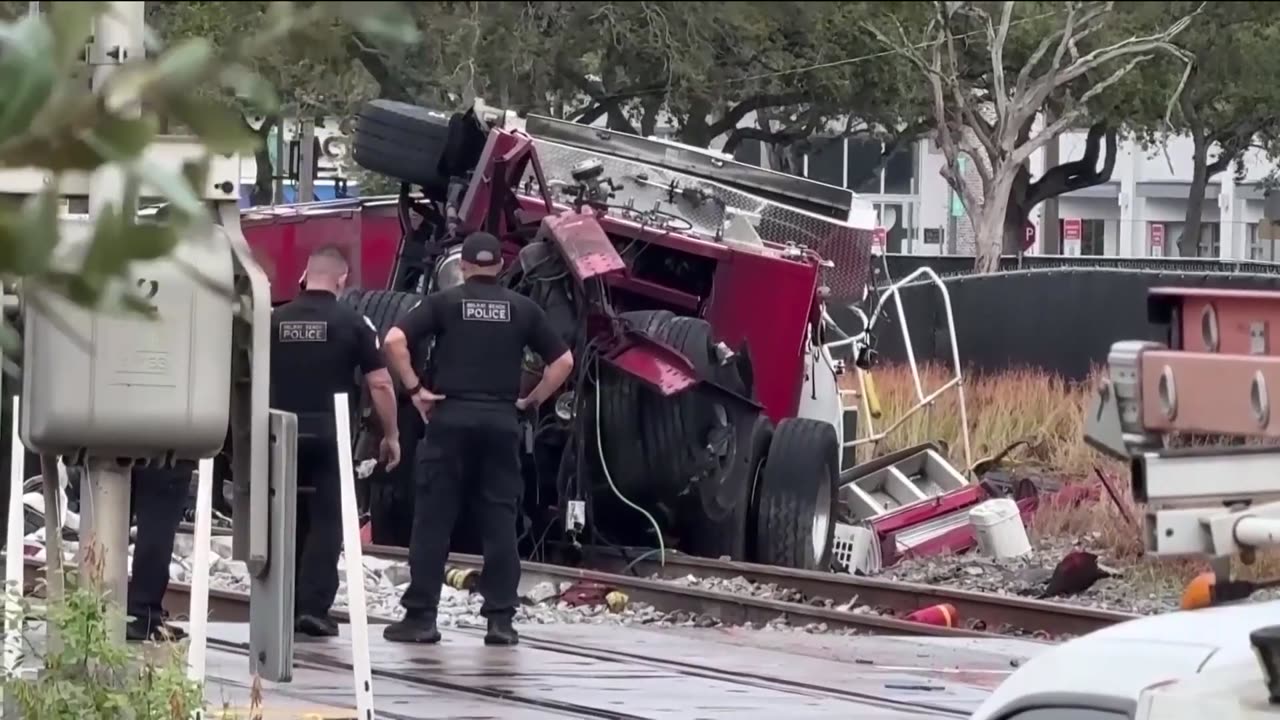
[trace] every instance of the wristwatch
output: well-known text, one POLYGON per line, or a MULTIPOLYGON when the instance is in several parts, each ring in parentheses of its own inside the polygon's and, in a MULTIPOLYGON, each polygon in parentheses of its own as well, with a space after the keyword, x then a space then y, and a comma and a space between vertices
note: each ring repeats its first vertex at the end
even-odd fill
POLYGON ((418 392, 423 389, 423 385, 419 382, 412 388, 406 388, 405 391, 409 396, 413 396, 418 392))

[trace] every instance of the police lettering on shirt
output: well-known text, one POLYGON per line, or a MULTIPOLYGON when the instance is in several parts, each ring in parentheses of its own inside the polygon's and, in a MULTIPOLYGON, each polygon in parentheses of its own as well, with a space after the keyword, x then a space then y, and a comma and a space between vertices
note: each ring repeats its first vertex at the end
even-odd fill
POLYGON ((511 322, 510 305, 509 301, 503 300, 462 299, 462 315, 464 320, 507 323, 511 322))
POLYGON ((279 341, 283 343, 307 342, 325 343, 328 339, 328 321, 282 321, 279 325, 279 341))

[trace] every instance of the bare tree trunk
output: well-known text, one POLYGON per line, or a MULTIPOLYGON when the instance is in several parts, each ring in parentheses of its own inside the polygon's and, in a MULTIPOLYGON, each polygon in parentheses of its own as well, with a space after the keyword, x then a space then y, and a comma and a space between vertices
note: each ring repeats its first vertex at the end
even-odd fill
MULTIPOLYGON (((1054 255, 1061 254, 1061 246, 1059 234, 1059 209, 1057 195, 1044 201, 1042 215, 1040 245, 1043 254, 1054 255)), ((1045 172, 1052 168, 1058 167, 1060 162, 1060 138, 1055 137, 1044 146, 1044 162, 1045 172)), ((1047 109, 1045 121, 1047 125, 1054 121, 1055 116, 1051 109, 1047 109)))
POLYGON ((1193 172, 1189 189, 1182 237, 1179 242, 1179 255, 1183 257, 1196 257, 1198 253, 1202 221, 1202 209, 1208 181, 1208 163, 1207 156, 1209 143, 1202 132, 1196 131, 1193 135, 1193 172))
POLYGON ((975 273, 980 274, 995 272, 999 270, 1000 261, 1006 241, 1007 233, 1006 221, 1008 204, 1013 180, 1013 173, 1003 173, 986 193, 975 230, 976 255, 975 262, 975 273))

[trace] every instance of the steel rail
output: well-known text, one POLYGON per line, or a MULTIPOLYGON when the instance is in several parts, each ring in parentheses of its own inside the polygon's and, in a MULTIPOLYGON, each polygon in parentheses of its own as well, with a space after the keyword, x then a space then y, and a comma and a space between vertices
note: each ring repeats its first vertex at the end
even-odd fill
MULTIPOLYGON (((1083 635, 1108 626, 1135 619, 1140 615, 1035 599, 869 577, 795 569, 670 553, 663 562, 643 554, 629 557, 611 548, 592 548, 588 569, 529 562, 522 563, 526 579, 596 582, 623 591, 636 601, 647 603, 664 612, 682 611, 713 614, 725 623, 766 622, 779 617, 881 634, 945 634, 947 629, 901 620, 908 613, 944 603, 956 609, 958 630, 984 636, 1017 634, 1053 638, 1083 635), (756 598, 749 602, 742 596, 690 587, 677 597, 671 594, 678 580, 690 576, 697 578, 739 579, 798 591, 806 600, 802 603, 756 598), (881 614, 856 614, 810 604, 826 600, 836 607, 853 604, 870 607, 881 614)), ((365 552, 373 558, 407 563, 408 549, 393 546, 365 545, 365 552)), ((223 591, 213 590, 210 603, 219 603, 228 620, 247 621, 247 611, 235 612, 235 602, 223 591)), ((449 562, 458 567, 479 569, 483 564, 480 556, 454 553, 449 562)), ((172 614, 185 614, 186 601, 176 598, 172 614)))
POLYGON ((956 611, 962 624, 970 629, 1003 632, 1013 630, 1054 635, 1082 635, 1112 625, 1135 619, 1140 615, 1029 598, 877 578, 818 572, 682 555, 661 563, 655 559, 632 561, 619 557, 595 564, 600 570, 623 573, 629 567, 643 575, 654 575, 671 580, 687 576, 731 579, 740 577, 755 583, 767 583, 798 591, 808 598, 828 599, 839 605, 853 602, 902 615, 939 604, 950 604, 956 611))
MULTIPOLYGON (((996 637, 987 634, 817 608, 794 603, 737 596, 713 597, 727 594, 675 585, 667 582, 525 562, 525 574, 530 581, 576 579, 599 583, 654 601, 655 608, 704 612, 709 603, 717 607, 733 607, 732 597, 747 606, 736 611, 747 616, 771 619, 778 617, 827 623, 829 627, 846 627, 865 632, 972 637, 996 637)), ((616 661, 660 667, 683 675, 737 684, 880 705, 887 708, 909 709, 935 716, 966 717, 967 713, 934 704, 900 700, 765 675, 747 674, 625 652, 597 649, 539 638, 535 628, 522 640, 531 647, 602 661, 616 661)), ((513 696, 505 692, 492 692, 456 683, 374 668, 374 675, 414 684, 531 706, 576 717, 631 718, 636 716, 596 708, 513 696)), ((209 606, 212 621, 249 622, 249 594, 211 588, 209 606)), ((175 619, 186 618, 190 600, 190 585, 171 581, 163 604, 175 619)), ((350 665, 305 648, 294 648, 297 662, 322 665, 334 669, 350 670, 350 665)), ((44 563, 32 558, 24 558, 28 592, 38 595, 44 563)), ((239 653, 248 651, 244 644, 210 638, 210 645, 239 653)), ((470 567, 480 559, 474 556, 453 555, 450 562, 457 567, 470 567)), ((461 625, 455 631, 479 637, 484 631, 476 626, 461 625)), ((394 618, 369 615, 370 624, 389 624, 394 618)), ((348 620, 345 611, 335 610, 334 617, 340 621, 348 620)), ((75 565, 67 563, 66 570, 75 570, 75 565)))
MULTIPOLYGON (((492 689, 471 686, 440 679, 424 673, 410 673, 373 666, 370 671, 374 677, 395 681, 409 685, 459 695, 478 697, 501 706, 530 708, 574 718, 599 718, 603 720, 645 720, 642 716, 557 700, 527 697, 504 689, 492 689)), ((317 650, 295 646, 294 653, 295 664, 299 666, 309 666, 346 673, 353 672, 349 662, 330 657, 317 650)), ((209 646, 248 657, 249 652, 248 644, 209 637, 209 646)), ((377 710, 377 716, 398 720, 409 720, 412 716, 377 710)))
MULTIPOLYGON (((944 603, 953 606, 964 629, 982 635, 1020 633, 1052 636, 1080 635, 1140 617, 1139 615, 1039 600, 921 584, 825 572, 809 571, 684 555, 668 556, 664 564, 656 559, 629 559, 618 554, 594 553, 591 570, 524 562, 525 573, 561 580, 581 580, 610 584, 623 591, 634 587, 641 595, 631 594, 634 599, 655 604, 650 594, 677 585, 671 581, 685 577, 733 579, 739 577, 754 583, 766 583, 800 592, 808 602, 830 600, 834 606, 854 603, 889 612, 893 616, 858 614, 859 622, 869 621, 868 631, 874 631, 878 620, 889 621, 884 631, 900 634, 943 634, 921 630, 934 627, 897 619, 914 611, 944 603), (903 624, 914 627, 914 632, 901 628, 903 624), (627 575, 628 568, 638 576, 627 575)), ((373 557, 407 562, 407 551, 402 548, 370 545, 365 551, 373 557)), ((483 560, 476 555, 451 554, 450 563, 461 567, 480 568, 483 560)), ((853 613, 799 603, 768 600, 764 602, 828 612, 844 619, 853 613)), ((814 622, 834 622, 825 615, 814 622)), ((696 587, 685 590, 712 593, 696 587)))

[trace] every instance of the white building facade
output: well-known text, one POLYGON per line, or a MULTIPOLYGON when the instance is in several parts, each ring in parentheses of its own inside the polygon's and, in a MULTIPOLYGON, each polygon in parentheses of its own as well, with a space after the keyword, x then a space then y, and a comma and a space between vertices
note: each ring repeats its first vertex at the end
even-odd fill
MULTIPOLYGON (((1192 172, 1190 139, 1174 138, 1161 147, 1146 149, 1122 137, 1110 182, 1064 195, 1057 200, 1064 254, 1135 257, 1144 256, 1178 257, 1192 172)), ((887 234, 889 251, 918 254, 972 254, 972 229, 957 198, 939 173, 946 160, 932 140, 922 140, 894 154, 877 175, 852 187, 875 205, 887 234)), ((1264 193, 1262 183, 1275 165, 1256 149, 1243 157, 1244 179, 1237 183, 1233 172, 1224 172, 1209 181, 1201 211, 1202 223, 1196 257, 1280 261, 1280 236, 1263 217, 1264 193)), ((803 174, 818 181, 848 187, 878 162, 879 143, 852 138, 837 141, 804 159, 803 174)), ((1083 158, 1086 135, 1081 131, 1058 138, 1060 163, 1083 158)), ((752 144, 737 151, 739 161, 769 165, 758 145, 752 144)), ((1041 209, 1037 208, 1032 217, 1037 239, 1029 252, 1040 253, 1043 235, 1041 209)), ((1043 150, 1031 158, 1033 177, 1043 171, 1043 150)))

